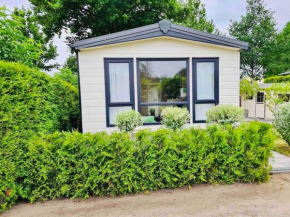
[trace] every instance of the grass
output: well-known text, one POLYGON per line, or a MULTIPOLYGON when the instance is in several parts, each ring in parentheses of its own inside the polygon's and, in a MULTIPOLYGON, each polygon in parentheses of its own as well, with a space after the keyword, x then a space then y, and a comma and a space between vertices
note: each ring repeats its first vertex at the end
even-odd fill
POLYGON ((285 155, 290 156, 290 147, 285 140, 281 139, 277 139, 275 142, 273 150, 280 153, 285 155))

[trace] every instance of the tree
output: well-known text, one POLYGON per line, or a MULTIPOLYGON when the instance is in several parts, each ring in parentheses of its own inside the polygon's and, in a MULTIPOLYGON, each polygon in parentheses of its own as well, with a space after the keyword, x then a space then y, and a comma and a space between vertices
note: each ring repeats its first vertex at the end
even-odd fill
POLYGON ((290 22, 288 22, 285 27, 277 36, 276 42, 271 51, 267 60, 268 60, 266 66, 265 77, 269 77, 288 71, 290 71, 290 22))
POLYGON ((77 68, 77 60, 76 56, 72 55, 70 55, 66 60, 64 64, 64 68, 68 68, 69 69, 74 73, 78 73, 77 68))
POLYGON ((78 75, 75 73, 70 70, 72 69, 66 68, 61 68, 60 71, 54 74, 54 78, 58 78, 67 82, 75 86, 78 86, 78 75))
POLYGON ((248 79, 244 78, 240 81, 240 94, 245 100, 250 98, 251 97, 255 97, 257 94, 259 90, 259 86, 257 82, 255 80, 249 81, 248 79))
POLYGON ((31 67, 37 67, 36 63, 38 62, 43 54, 42 45, 32 38, 26 36, 22 31, 24 27, 23 23, 19 16, 13 14, 9 14, 9 11, 4 7, 0 7, 0 60, 3 60, 13 62, 19 62, 27 65, 31 67))
POLYGON ((236 21, 232 22, 229 28, 229 32, 231 36, 239 40, 249 42, 250 48, 241 52, 241 62, 242 76, 246 76, 259 81, 263 77, 267 60, 271 51, 271 48, 275 42, 276 32, 275 26, 276 22, 273 16, 274 12, 266 8, 266 6, 262 0, 247 0, 248 4, 246 10, 247 12, 245 16, 241 16, 241 22, 236 21))
POLYGON ((183 23, 187 26, 200 29, 201 31, 214 32, 214 26, 212 22, 207 20, 204 5, 200 3, 200 0, 144 0, 140 1, 124 0, 84 0, 80 1, 62 0, 55 1, 29 0, 32 3, 34 11, 38 16, 38 18, 44 27, 44 31, 50 38, 55 34, 61 34, 62 30, 68 30, 75 36, 68 38, 68 42, 91 37, 98 36, 125 30, 155 23, 165 18, 169 19, 176 23, 183 23))
POLYGON ((272 84, 270 87, 266 88, 265 89, 267 100, 267 105, 270 111, 275 115, 276 113, 276 111, 279 105, 289 101, 288 95, 290 92, 290 83, 279 83, 275 84, 272 84))
POLYGON ((28 9, 27 10, 23 8, 22 9, 16 8, 15 8, 13 12, 13 19, 17 19, 22 24, 19 29, 21 30, 24 36, 28 38, 32 38, 35 41, 40 45, 43 52, 40 57, 40 59, 35 61, 35 65, 39 68, 48 71, 59 66, 59 64, 55 63, 53 64, 49 63, 51 59, 52 60, 53 60, 58 56, 56 46, 54 46, 52 40, 46 36, 45 36, 41 30, 41 27, 36 17, 32 11, 28 9))

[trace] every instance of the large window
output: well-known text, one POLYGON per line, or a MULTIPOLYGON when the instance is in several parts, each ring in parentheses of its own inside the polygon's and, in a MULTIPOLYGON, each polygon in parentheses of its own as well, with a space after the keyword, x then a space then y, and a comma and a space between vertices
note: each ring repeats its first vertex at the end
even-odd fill
POLYGON ((206 119, 206 113, 209 109, 213 107, 219 103, 219 73, 218 58, 194 58, 193 61, 193 119, 194 122, 204 122, 206 119))
POLYGON ((105 69, 106 91, 107 118, 107 126, 114 126, 115 116, 120 112, 132 109, 134 109, 134 96, 133 73, 133 59, 105 59, 105 69))
POLYGON ((137 59, 138 75, 139 112, 141 113, 144 124, 158 124, 161 120, 160 115, 163 107, 171 105, 172 106, 185 107, 189 108, 189 78, 188 59, 183 58, 165 59, 167 58, 149 59, 141 58, 137 59))

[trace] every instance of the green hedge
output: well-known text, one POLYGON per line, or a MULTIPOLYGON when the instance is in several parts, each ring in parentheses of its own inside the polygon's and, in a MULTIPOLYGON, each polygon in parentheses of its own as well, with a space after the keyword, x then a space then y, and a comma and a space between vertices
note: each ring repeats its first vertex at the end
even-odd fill
POLYGON ((36 132, 53 132, 57 130, 67 130, 72 127, 76 127, 76 123, 78 116, 78 91, 76 87, 60 79, 55 79, 44 73, 20 64, 0 61, 0 136, 5 134, 5 132, 11 130, 15 131, 24 130, 32 130, 36 132))
POLYGON ((286 75, 288 76, 275 76, 264 79, 264 83, 279 83, 290 82, 290 75, 286 75))
POLYGON ((271 125, 257 122, 250 122, 239 127, 211 125, 205 129, 186 129, 175 132, 165 129, 161 129, 154 132, 147 130, 142 130, 137 133, 134 141, 130 140, 130 135, 125 133, 114 133, 110 135, 103 132, 94 134, 81 134, 77 132, 58 132, 46 135, 34 135, 29 132, 18 134, 8 132, 0 141, 0 175, 5 178, 0 179, 0 202, 2 211, 8 208, 18 199, 22 198, 31 201, 68 197, 73 198, 85 198, 95 195, 116 195, 168 188, 173 188, 202 183, 258 182, 268 180, 270 168, 269 161, 273 140, 271 125))

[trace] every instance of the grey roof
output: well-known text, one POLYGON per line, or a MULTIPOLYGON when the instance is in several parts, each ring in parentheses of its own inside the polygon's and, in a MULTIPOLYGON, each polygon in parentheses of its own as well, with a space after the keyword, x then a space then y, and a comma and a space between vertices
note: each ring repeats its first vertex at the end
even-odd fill
POLYGON ((138 40, 163 36, 178 38, 195 41, 213 44, 232 47, 243 49, 247 49, 249 47, 249 43, 237 40, 226 37, 208 33, 196 30, 179 25, 173 24, 168 20, 163 20, 158 23, 128 30, 106 35, 83 40, 77 41, 71 44, 70 47, 77 50, 85 48, 94 47, 113 44, 138 40))
POLYGON ((290 70, 289 72, 285 72, 278 75, 283 76, 290 75, 290 70))

